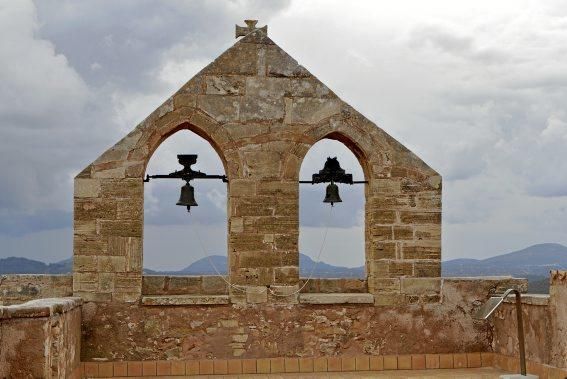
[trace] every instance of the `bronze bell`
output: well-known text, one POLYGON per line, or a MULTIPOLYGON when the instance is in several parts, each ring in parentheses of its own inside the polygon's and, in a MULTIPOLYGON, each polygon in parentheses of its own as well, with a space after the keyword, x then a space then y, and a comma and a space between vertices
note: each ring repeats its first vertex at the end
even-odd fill
POLYGON ((198 206, 198 205, 195 200, 194 195, 194 187, 187 183, 181 188, 181 192, 179 200, 176 204, 177 205, 182 206, 186 206, 189 213, 191 205, 192 206, 198 206))
POLYGON ((324 200, 322 201, 325 203, 330 203, 332 207, 335 203, 342 202, 342 200, 339 195, 339 189, 337 185, 333 183, 330 183, 326 188, 326 195, 324 200))

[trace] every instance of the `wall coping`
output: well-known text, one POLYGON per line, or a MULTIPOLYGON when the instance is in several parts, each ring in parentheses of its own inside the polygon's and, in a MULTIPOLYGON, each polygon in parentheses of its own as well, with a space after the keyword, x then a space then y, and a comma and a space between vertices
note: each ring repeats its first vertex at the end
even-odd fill
POLYGON ((35 274, 33 273, 9 273, 5 274, 0 274, 0 278, 5 278, 7 279, 15 277, 20 278, 31 277, 29 278, 40 277, 72 277, 72 273, 55 274, 45 273, 40 274, 40 273, 35 274))
MULTIPOLYGON (((550 295, 546 294, 533 294, 527 293, 521 295, 521 303, 528 305, 545 306, 549 306, 549 301, 550 295)), ((506 303, 515 304, 515 296, 509 296, 503 301, 506 303)))
POLYGON ((526 278, 519 278, 508 275, 504 275, 502 276, 482 276, 460 277, 439 277, 442 279, 448 281, 479 281, 477 280, 485 281, 489 281, 508 280, 512 279, 519 280, 523 280, 526 278))
POLYGON ((0 319, 30 318, 41 317, 49 317, 58 314, 62 314, 82 305, 84 301, 80 298, 76 297, 67 297, 63 298, 48 298, 32 300, 21 304, 6 306, 0 306, 0 319))

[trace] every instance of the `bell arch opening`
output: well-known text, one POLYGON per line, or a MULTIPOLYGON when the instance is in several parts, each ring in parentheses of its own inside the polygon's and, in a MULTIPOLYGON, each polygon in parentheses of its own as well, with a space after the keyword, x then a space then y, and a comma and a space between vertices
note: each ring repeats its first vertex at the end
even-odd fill
MULTIPOLYGON (((194 189, 194 199, 198 205, 190 207, 189 214, 185 206, 179 206, 183 201, 181 197, 181 188, 186 184, 183 179, 152 179, 144 185, 143 265, 145 275, 208 275, 227 274, 227 184, 220 180, 193 179, 189 182, 194 189)), ((183 168, 178 161, 177 154, 197 154, 197 162, 192 166, 193 170, 213 175, 226 175, 224 163, 212 143, 199 134, 181 126, 165 137, 155 150, 147 163, 145 175, 166 175, 183 168)))
MULTIPOLYGON (((330 195, 327 191, 328 183, 319 184, 301 184, 299 194, 299 230, 300 277, 304 279, 310 276, 314 278, 366 278, 365 259, 365 184, 338 184, 338 194, 331 190, 330 195), (342 201, 333 204, 322 202, 336 199, 337 194, 342 201)), ((365 181, 365 175, 361 162, 363 158, 362 152, 346 138, 338 134, 332 134, 312 145, 305 155, 301 164, 299 177, 301 181, 308 181, 323 168, 328 158, 336 158, 347 174, 352 174, 353 181, 365 181)))

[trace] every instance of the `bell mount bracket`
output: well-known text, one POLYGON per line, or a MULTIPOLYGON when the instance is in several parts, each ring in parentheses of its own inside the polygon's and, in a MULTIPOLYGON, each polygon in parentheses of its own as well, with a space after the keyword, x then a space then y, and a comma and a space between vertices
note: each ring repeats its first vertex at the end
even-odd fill
POLYGON ((197 154, 177 154, 178 161, 184 168, 166 175, 146 175, 146 178, 142 181, 148 182, 152 179, 181 179, 188 183, 194 179, 219 179, 226 183, 228 182, 227 175, 211 175, 198 171, 193 170, 191 166, 196 163, 197 159, 197 154))
POLYGON ((369 182, 365 180, 361 181, 354 181, 351 174, 346 173, 344 169, 342 169, 338 161, 337 157, 332 158, 328 157, 325 163, 324 168, 317 173, 312 175, 312 181, 299 181, 300 184, 308 184, 331 183, 358 184, 364 184, 369 182))

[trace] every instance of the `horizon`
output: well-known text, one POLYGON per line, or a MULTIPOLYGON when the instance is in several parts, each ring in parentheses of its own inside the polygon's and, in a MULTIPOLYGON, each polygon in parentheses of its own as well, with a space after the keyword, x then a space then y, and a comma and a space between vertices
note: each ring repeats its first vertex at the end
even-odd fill
MULTIPOLYGON (((457 258, 446 260, 441 259, 441 263, 453 261, 462 259, 471 260, 475 260, 480 261, 492 258, 515 253, 532 248, 537 246, 546 245, 557 245, 567 249, 567 246, 560 243, 552 242, 543 242, 545 243, 534 244, 518 250, 511 251, 480 259, 465 257, 457 258)), ((170 270, 173 271, 179 271, 187 267, 196 262, 212 257, 223 257, 228 258, 228 255, 216 254, 212 254, 204 257, 197 258, 191 262, 185 263, 188 265, 176 270, 170 270)), ((73 256, 68 257, 68 258, 57 261, 51 262, 36 260, 35 261, 41 262, 47 264, 53 264, 62 263, 73 259, 73 256)), ((340 266, 332 264, 332 266, 346 268, 350 269, 364 267, 364 265, 354 266, 340 266)), ((312 261, 317 262, 316 257, 300 252, 298 254, 309 257, 312 261)), ((144 269, 148 269, 154 271, 162 272, 166 272, 169 270, 160 270, 149 267, 144 266, 144 269)), ((29 258, 18 256, 8 256, 0 259, 17 258, 29 259, 29 258)), ((330 264, 330 263, 321 258, 320 262, 323 263, 330 264)))

